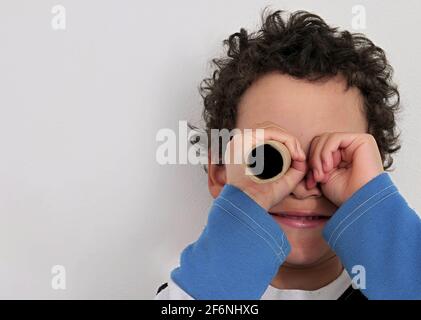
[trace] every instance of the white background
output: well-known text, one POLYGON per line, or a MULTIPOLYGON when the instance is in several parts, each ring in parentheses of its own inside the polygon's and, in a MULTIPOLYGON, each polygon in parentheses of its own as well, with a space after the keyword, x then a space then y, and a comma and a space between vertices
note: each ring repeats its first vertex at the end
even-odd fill
POLYGON ((400 87, 404 111, 399 122, 402 133, 403 148, 396 157, 392 177, 411 206, 420 212, 421 150, 419 127, 421 119, 419 16, 420 1, 329 1, 185 0, 180 1, 28 0, 0 0, 0 298, 141 299, 153 298, 158 286, 167 281, 171 270, 177 265, 180 252, 187 244, 196 240, 205 224, 211 198, 207 189, 207 178, 201 167, 190 165, 159 166, 154 157, 159 144, 154 137, 161 127, 177 130, 179 119, 199 124, 202 107, 197 88, 201 80, 209 74, 209 60, 222 52, 222 40, 242 27, 253 29, 259 24, 261 10, 267 5, 274 9, 305 9, 321 15, 327 22, 352 31, 352 5, 364 4, 367 14, 367 28, 362 31, 385 50, 395 70, 395 79, 400 87), (60 3, 66 8, 67 26, 66 31, 53 31, 51 7, 60 3), (67 290, 53 290, 51 267, 62 264, 66 269, 67 290))

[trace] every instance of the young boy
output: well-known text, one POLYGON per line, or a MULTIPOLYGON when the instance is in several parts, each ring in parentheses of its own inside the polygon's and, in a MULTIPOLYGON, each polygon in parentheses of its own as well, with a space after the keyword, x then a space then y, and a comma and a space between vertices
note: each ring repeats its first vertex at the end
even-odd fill
POLYGON ((262 29, 250 35, 243 28, 224 42, 228 47, 227 57, 213 60, 217 69, 211 78, 204 80, 201 90, 204 101, 204 118, 208 136, 211 129, 264 129, 264 138, 283 142, 291 153, 292 163, 286 174, 274 182, 260 185, 245 175, 243 166, 224 161, 234 153, 233 142, 243 137, 237 134, 228 144, 227 151, 218 164, 208 163, 208 186, 214 199, 205 229, 197 241, 186 247, 182 253, 179 267, 172 271, 169 282, 160 287, 156 299, 400 299, 421 299, 421 220, 400 193, 387 172, 393 161, 391 154, 400 149, 394 114, 399 111, 399 93, 392 80, 392 70, 382 49, 360 34, 353 34, 330 27, 318 16, 299 10, 285 19, 280 10, 263 17, 262 29))

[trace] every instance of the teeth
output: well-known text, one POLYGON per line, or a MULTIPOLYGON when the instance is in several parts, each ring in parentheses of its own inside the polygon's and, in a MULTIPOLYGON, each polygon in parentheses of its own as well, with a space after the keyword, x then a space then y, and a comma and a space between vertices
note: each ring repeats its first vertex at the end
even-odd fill
POLYGON ((299 220, 313 220, 328 219, 328 217, 324 216, 293 216, 281 213, 273 214, 275 213, 271 213, 269 214, 276 215, 277 215, 281 217, 290 219, 299 220))
POLYGON ((297 220, 317 220, 322 219, 325 217, 319 216, 290 216, 285 214, 281 214, 280 216, 286 218, 297 220))

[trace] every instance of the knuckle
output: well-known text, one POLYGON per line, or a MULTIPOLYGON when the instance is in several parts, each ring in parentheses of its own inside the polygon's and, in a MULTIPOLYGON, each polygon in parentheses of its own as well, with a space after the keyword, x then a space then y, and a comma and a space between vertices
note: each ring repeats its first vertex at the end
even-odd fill
POLYGON ((373 135, 372 135, 368 133, 364 134, 365 138, 368 141, 372 143, 376 143, 376 141, 373 135))
POLYGON ((288 190, 292 190, 293 188, 293 184, 289 176, 285 175, 284 177, 284 181, 286 189, 288 190))

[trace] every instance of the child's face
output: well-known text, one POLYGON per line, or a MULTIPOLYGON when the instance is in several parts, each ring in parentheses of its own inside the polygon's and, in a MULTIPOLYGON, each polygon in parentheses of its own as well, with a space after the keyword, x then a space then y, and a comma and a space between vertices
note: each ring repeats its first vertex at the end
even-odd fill
MULTIPOLYGON (((244 94, 238 107, 237 125, 238 129, 256 128, 256 124, 269 121, 285 129, 299 140, 308 160, 310 143, 314 137, 324 132, 367 132, 367 121, 362 110, 363 101, 359 90, 354 87, 345 92, 346 84, 342 77, 335 77, 325 82, 313 83, 272 72, 264 76, 254 83, 244 94)), ((292 250, 287 260, 287 264, 304 265, 320 262, 331 257, 333 253, 322 237, 323 225, 310 228, 300 228, 280 223, 291 245, 292 250)), ((318 185, 312 189, 306 189, 305 179, 303 179, 291 194, 280 203, 269 210, 271 212, 294 211, 307 210, 326 213, 330 215, 334 214, 337 208, 334 204, 324 197, 318 185)))

